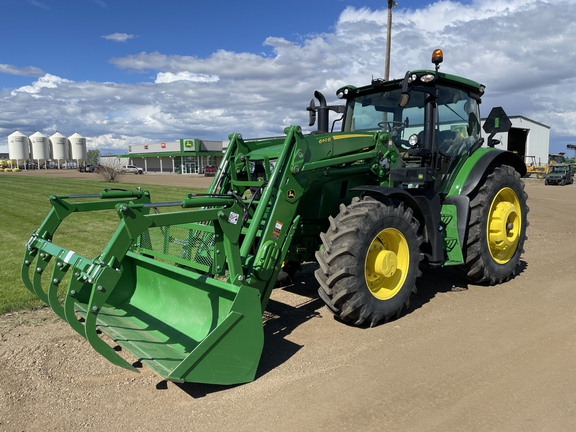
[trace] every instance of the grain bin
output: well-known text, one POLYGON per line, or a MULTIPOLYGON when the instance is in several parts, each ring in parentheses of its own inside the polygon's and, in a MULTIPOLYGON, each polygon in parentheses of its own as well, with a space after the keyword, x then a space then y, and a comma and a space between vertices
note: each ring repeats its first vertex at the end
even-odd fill
POLYGON ((8 136, 8 142, 9 160, 17 160, 16 164, 19 165, 21 161, 27 161, 30 157, 30 151, 29 140, 27 136, 17 130, 8 136))
POLYGON ((71 152, 71 158, 78 161, 81 160, 86 160, 87 156, 86 139, 76 132, 69 137, 71 152))
POLYGON ((38 131, 37 131, 29 137, 31 143, 32 153, 32 159, 37 160, 40 167, 40 161, 50 159, 49 140, 47 136, 38 131))
POLYGON ((52 158, 57 161, 64 160, 68 160, 70 155, 68 138, 62 134, 56 131, 50 138, 51 147, 52 151, 52 158))

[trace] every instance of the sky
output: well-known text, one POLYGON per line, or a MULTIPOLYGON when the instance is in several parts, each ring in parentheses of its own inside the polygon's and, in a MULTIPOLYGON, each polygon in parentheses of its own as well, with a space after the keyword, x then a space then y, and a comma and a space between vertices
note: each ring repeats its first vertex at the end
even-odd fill
MULTIPOLYGON (((225 141, 230 133, 239 132, 246 138, 282 135, 284 128, 295 123, 310 131, 306 109, 316 89, 325 95, 329 103, 336 103, 335 91, 344 84, 367 85, 373 77, 384 77, 387 24, 387 0, 200 1, 152 0, 0 0, 0 152, 7 152, 7 136, 17 130, 29 136, 37 130, 49 136, 57 131, 67 136, 77 132, 87 138, 88 148, 125 154, 129 145, 173 141, 184 137, 225 141)), ((392 21, 390 78, 401 78, 410 69, 434 68, 430 61, 432 51, 439 47, 445 52, 441 71, 467 77, 487 86, 481 109, 485 117, 493 106, 502 106, 510 116, 523 116, 551 127, 550 152, 566 151, 567 143, 576 144, 576 0, 396 0, 392 21)))

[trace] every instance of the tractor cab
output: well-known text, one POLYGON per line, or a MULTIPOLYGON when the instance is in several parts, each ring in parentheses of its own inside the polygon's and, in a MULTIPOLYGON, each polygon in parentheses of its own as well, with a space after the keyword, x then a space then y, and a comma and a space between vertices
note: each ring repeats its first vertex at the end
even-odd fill
MULTIPOLYGON (((443 84, 423 86, 418 82, 409 85, 410 96, 403 106, 404 91, 399 87, 402 81, 393 82, 373 81, 372 85, 357 89, 347 101, 342 131, 373 130, 383 130, 390 133, 393 143, 401 151, 420 156, 438 153, 444 156, 454 157, 467 150, 480 140, 479 97, 463 89, 443 84)), ((410 73, 409 80, 435 79, 434 75, 428 71, 410 73)), ((343 93, 350 89, 346 88, 343 93)))
POLYGON ((407 168, 414 174, 397 172, 395 176, 397 183, 424 188, 441 182, 450 164, 464 154, 470 154, 484 142, 481 135, 479 104, 485 87, 477 82, 438 72, 438 54, 436 49, 433 59, 437 66, 435 70, 408 71, 403 79, 388 81, 377 79, 367 86, 361 87, 346 86, 337 91, 337 96, 346 101, 342 123, 342 132, 365 131, 382 131, 390 135, 389 147, 394 146, 402 157, 402 169, 407 168))

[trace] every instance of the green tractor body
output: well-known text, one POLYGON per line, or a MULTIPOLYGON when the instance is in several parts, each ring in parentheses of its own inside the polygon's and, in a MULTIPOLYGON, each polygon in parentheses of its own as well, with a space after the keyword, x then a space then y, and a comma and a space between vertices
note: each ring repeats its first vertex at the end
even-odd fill
POLYGON ((482 139, 479 106, 484 86, 437 70, 409 71, 403 79, 388 82, 376 80, 366 87, 344 87, 336 93, 345 103, 341 106, 328 106, 320 92, 308 108, 312 123, 318 120, 318 131, 305 135, 299 126, 287 127, 283 137, 245 140, 238 134, 230 135, 226 153, 207 194, 186 196, 178 202, 152 201, 147 191, 109 191, 92 195, 51 197, 52 210, 27 243, 21 276, 27 288, 48 304, 99 352, 118 366, 133 368, 111 345, 119 344, 166 380, 226 384, 253 381, 264 345, 262 315, 281 269, 292 274, 301 262, 317 261, 318 292, 332 313, 347 323, 373 326, 401 315, 407 308, 422 266, 457 266, 472 283, 497 284, 515 275, 524 244, 528 211, 522 177, 527 166, 515 154, 494 148, 494 133, 506 131, 510 124, 503 110, 495 110, 484 123, 488 138, 482 139), (63 220, 73 212, 117 211, 120 224, 102 253, 93 259, 56 245, 56 231, 63 220), (338 113, 342 130, 329 131, 329 111, 338 113))

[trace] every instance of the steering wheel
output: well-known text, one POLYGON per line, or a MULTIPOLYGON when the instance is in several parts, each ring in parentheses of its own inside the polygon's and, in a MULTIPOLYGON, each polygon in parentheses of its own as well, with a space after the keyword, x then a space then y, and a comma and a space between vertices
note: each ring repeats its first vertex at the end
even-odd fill
POLYGON ((393 141, 400 147, 405 150, 416 148, 419 144, 411 144, 409 140, 403 139, 400 138, 400 133, 408 126, 407 122, 399 121, 383 121, 378 123, 378 126, 384 130, 391 133, 393 141))
POLYGON ((382 121, 377 124, 378 126, 379 127, 389 132, 393 132, 397 133, 403 130, 406 126, 405 122, 399 121, 382 121))

